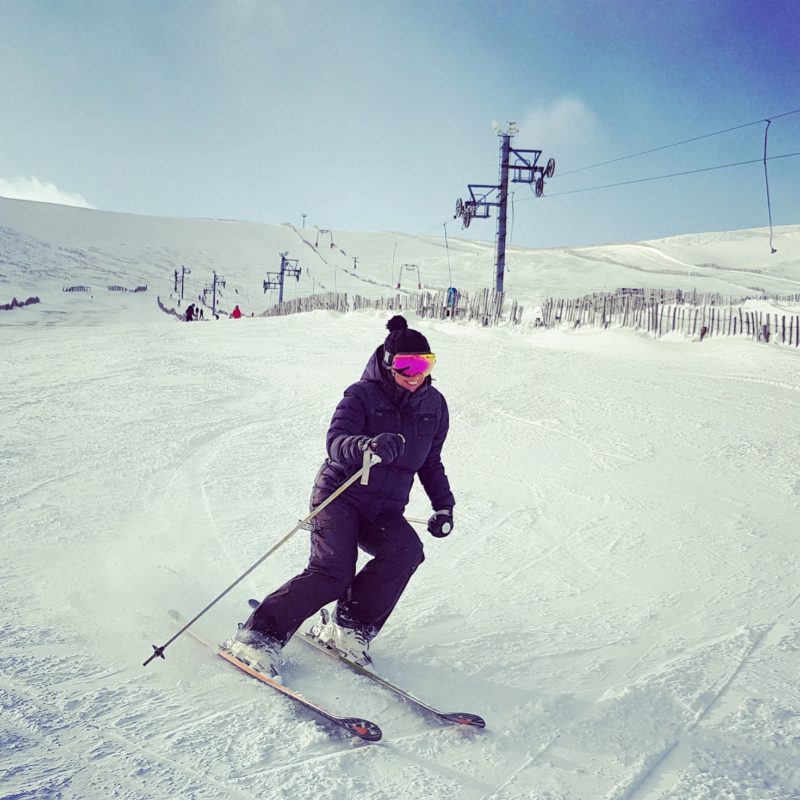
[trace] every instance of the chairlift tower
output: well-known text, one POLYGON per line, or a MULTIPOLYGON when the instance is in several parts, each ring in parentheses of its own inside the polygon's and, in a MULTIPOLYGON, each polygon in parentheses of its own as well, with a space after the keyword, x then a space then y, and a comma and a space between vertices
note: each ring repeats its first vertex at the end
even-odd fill
POLYGON ((319 247, 320 235, 327 234, 330 238, 330 247, 332 250, 335 246, 332 235, 332 232, 328 229, 317 228, 317 233, 315 242, 314 247, 318 249, 319 247))
POLYGON ((413 263, 405 263, 401 265, 398 277, 396 288, 401 289, 401 283, 404 270, 408 272, 416 272, 418 290, 421 290, 421 278, 418 265, 413 263))
POLYGON ((543 151, 518 149, 511 147, 511 140, 518 132, 517 122, 510 121, 504 131, 495 121, 492 126, 501 139, 500 152, 500 180, 498 185, 476 184, 469 184, 470 199, 465 201, 460 198, 456 201, 455 218, 462 218, 462 227, 466 229, 474 218, 485 219, 489 217, 491 207, 498 207, 495 257, 496 275, 496 292, 503 292, 505 265, 509 171, 511 171, 510 182, 533 184, 536 197, 542 197, 545 178, 551 178, 555 171, 555 160, 551 157, 544 167, 537 165, 543 151), (516 160, 510 164, 512 155, 516 160))
POLYGON ((180 277, 177 268, 174 272, 174 290, 177 294, 178 288, 178 284, 180 281, 180 300, 182 301, 184 297, 185 281, 185 275, 191 274, 191 270, 182 265, 180 275, 180 277))
POLYGON ((211 287, 206 287, 204 290, 204 295, 210 289, 212 293, 212 314, 216 315, 216 310, 218 287, 226 287, 226 282, 224 278, 218 276, 216 272, 213 272, 212 282, 211 287))
POLYGON ((218 286, 225 287, 226 285, 225 279, 217 275, 214 271, 211 285, 205 285, 197 299, 207 306, 207 297, 210 291, 212 295, 212 314, 216 315, 217 288, 218 286))
POLYGON ((298 267, 299 259, 287 259, 288 251, 281 254, 281 263, 279 272, 268 272, 266 279, 263 283, 263 289, 264 293, 273 288, 279 288, 279 303, 283 303, 283 296, 285 275, 294 276, 298 282, 302 269, 298 267))

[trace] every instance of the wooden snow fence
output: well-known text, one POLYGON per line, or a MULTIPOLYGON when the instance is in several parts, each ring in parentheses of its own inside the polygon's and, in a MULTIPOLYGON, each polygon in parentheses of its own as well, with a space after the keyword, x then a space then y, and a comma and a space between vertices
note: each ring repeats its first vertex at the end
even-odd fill
POLYGON ((26 307, 26 306, 40 303, 40 298, 37 296, 32 296, 23 301, 19 301, 15 296, 10 303, 0 304, 0 311, 8 311, 20 308, 26 307))
MULTIPOLYGON (((673 333, 701 340, 711 336, 746 336, 758 342, 777 343, 800 347, 800 315, 745 309, 742 304, 754 297, 727 298, 717 293, 700 293, 693 291, 631 288, 609 293, 594 293, 583 297, 567 299, 550 298, 543 302, 534 322, 535 327, 626 327, 645 332, 657 338, 673 333)), ((523 307, 513 300, 507 310, 505 294, 485 289, 472 294, 464 292, 450 293, 446 291, 405 293, 374 299, 338 293, 326 293, 290 300, 267 309, 261 316, 277 316, 323 309, 346 313, 353 310, 366 309, 402 312, 413 311, 425 318, 471 322, 476 321, 484 327, 506 324, 518 325, 522 322, 523 307)), ((760 294, 757 299, 793 303, 800 303, 800 295, 772 295, 760 294)))
POLYGON ((457 292, 453 298, 445 291, 419 293, 414 296, 416 302, 414 311, 420 316, 429 318, 448 319, 455 321, 476 321, 485 327, 498 325, 502 323, 518 324, 521 318, 522 308, 514 301, 511 312, 507 318, 503 316, 504 294, 489 289, 485 289, 471 295, 465 292, 457 292))
MULTIPOLYGON (((583 326, 598 327, 628 327, 643 331, 657 338, 673 332, 701 340, 711 336, 746 336, 758 342, 787 344, 795 347, 800 346, 800 315, 784 314, 747 309, 735 303, 743 302, 746 298, 726 300, 717 295, 687 295, 671 292, 647 295, 641 290, 611 294, 597 293, 574 299, 548 299, 542 306, 542 317, 537 323, 547 327, 567 326, 575 328, 583 326)), ((796 294, 769 298, 785 302, 798 302, 796 294)))
POLYGON ((329 292, 290 300, 277 304, 266 310, 260 316, 266 317, 281 316, 318 310, 330 310, 344 312, 349 311, 347 294, 329 292))
POLYGON ((505 322, 518 325, 522 317, 522 307, 514 300, 507 318, 503 316, 504 295, 487 289, 474 294, 456 293, 454 297, 446 291, 411 293, 373 299, 360 296, 334 293, 318 294, 283 302, 266 310, 261 316, 277 316, 323 309, 344 312, 363 309, 394 311, 398 312, 413 311, 422 317, 460 321, 479 321, 483 326, 496 325, 505 322))
POLYGON ((168 307, 161 301, 160 296, 157 296, 157 303, 160 309, 164 312, 170 315, 175 317, 180 320, 184 319, 184 315, 180 313, 174 308, 168 307))

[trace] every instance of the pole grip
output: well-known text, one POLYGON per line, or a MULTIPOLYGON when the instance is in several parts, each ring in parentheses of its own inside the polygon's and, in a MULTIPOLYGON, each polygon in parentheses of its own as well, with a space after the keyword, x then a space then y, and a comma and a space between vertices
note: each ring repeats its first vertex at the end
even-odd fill
POLYGON ((379 456, 369 450, 365 450, 363 454, 360 484, 363 485, 367 485, 369 481, 369 475, 371 467, 374 464, 382 462, 379 456))

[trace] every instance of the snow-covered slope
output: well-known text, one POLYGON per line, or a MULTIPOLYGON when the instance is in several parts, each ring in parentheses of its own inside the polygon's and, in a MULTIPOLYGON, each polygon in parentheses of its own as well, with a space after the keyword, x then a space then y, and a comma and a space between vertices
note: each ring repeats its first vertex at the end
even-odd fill
MULTIPOLYGON (((30 309, 3 312, 0 339, 0 577, 0 798, 198 798, 558 800, 787 800, 800 796, 800 640, 798 570, 800 352, 741 340, 657 341, 626 331, 564 333, 410 320, 427 335, 438 356, 435 376, 450 405, 452 427, 443 455, 458 503, 452 536, 436 541, 420 529, 427 557, 372 650, 381 672, 439 707, 476 712, 488 720, 484 732, 443 727, 334 663, 292 642, 287 648, 286 681, 341 713, 371 717, 385 730, 382 743, 366 746, 337 734, 182 637, 146 669, 141 663, 174 632, 167 608, 194 615, 303 517, 333 407, 384 335, 385 313, 327 313, 182 325, 156 310, 152 295, 129 315, 113 312, 117 297, 94 295, 104 313, 68 314, 55 331, 30 309)), ((253 226, 251 235, 218 242, 214 232, 250 228, 243 223, 119 220, 121 228, 92 236, 74 220, 117 219, 111 215, 24 204, 4 204, 3 292, 17 286, 43 254, 51 253, 37 280, 59 294, 63 253, 75 250, 74 280, 156 279, 202 245, 212 260, 235 246, 255 258, 261 232, 271 242, 298 235, 288 227, 253 226), (124 243, 139 271, 101 266, 124 243), (165 254, 156 270, 143 254, 165 254)), ((245 617, 247 597, 265 595, 305 565, 308 541, 302 531, 198 622, 198 629, 219 641, 245 617)), ((614 260, 650 245, 685 264, 725 260, 708 235, 694 257, 688 240, 613 248, 614 260)), ((597 257, 563 281, 584 291, 601 282, 608 263, 597 257)), ((412 237, 352 233, 354 243, 390 243, 384 263, 390 267, 394 240, 411 248, 412 237)), ((459 244, 461 263, 492 262, 480 245, 459 244)), ((417 486, 407 514, 426 518, 429 504, 417 486)), ((438 242, 422 241, 412 257, 433 265, 438 242)), ((778 254, 786 259, 798 232, 782 230, 778 254)), ((761 260, 727 267, 767 269, 769 252, 761 260)), ((335 243, 348 254, 357 246, 337 232, 335 243)), ((522 280, 513 260, 509 284, 522 280)))
MULTIPOLYGON (((162 318, 154 298, 160 295, 169 306, 176 305, 175 274, 185 268, 183 308, 212 284, 214 274, 225 280, 217 302, 227 312, 237 303, 248 313, 258 313, 277 302, 277 289, 262 290, 267 274, 279 272, 281 252, 298 261, 300 279, 286 278, 285 299, 328 290, 374 298, 403 292, 454 286, 469 292, 494 286, 494 250, 491 244, 449 238, 409 236, 401 233, 332 231, 224 220, 162 219, 0 198, 0 303, 37 295, 43 302, 23 312, 0 314, 0 324, 35 322, 80 324, 87 319, 106 324, 112 321, 162 318), (148 291, 137 295, 108 291, 111 285, 132 289, 146 284, 148 291), (90 286, 91 292, 64 293, 65 286, 90 286)), ((545 297, 569 297, 630 286, 678 288, 734 296, 800 292, 800 229, 800 225, 779 227, 774 238, 777 253, 771 254, 767 229, 687 236, 635 244, 561 249, 510 249, 507 257, 506 294, 526 307, 537 306, 545 297)))

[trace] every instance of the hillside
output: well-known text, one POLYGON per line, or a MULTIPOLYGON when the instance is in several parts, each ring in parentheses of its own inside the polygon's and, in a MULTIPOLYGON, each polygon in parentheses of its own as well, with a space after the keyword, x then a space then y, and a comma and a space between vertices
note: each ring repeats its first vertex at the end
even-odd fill
MULTIPOLYGON (((332 231, 234 221, 154 218, 0 198, 0 302, 39 296, 42 305, 14 315, 0 314, 0 323, 27 321, 61 322, 88 319, 150 319, 162 317, 154 299, 158 294, 171 306, 177 301, 174 273, 185 267, 184 306, 211 285, 214 272, 225 281, 218 303, 227 311, 237 302, 248 313, 258 313, 277 302, 277 290, 262 291, 267 273, 279 271, 281 252, 299 261, 300 279, 286 279, 285 299, 326 291, 380 297, 401 291, 455 287, 470 292, 494 285, 494 246, 484 242, 413 236, 397 233, 332 231), (129 289, 147 285, 148 292, 138 295, 108 291, 110 285, 129 289), (68 286, 90 286, 88 293, 64 293, 68 286)), ((778 253, 769 253, 768 232, 762 229, 693 235, 640 243, 557 249, 509 249, 505 293, 525 306, 537 306, 546 296, 569 297, 624 287, 670 287, 739 296, 800 292, 800 229, 799 225, 777 229, 775 240, 778 253)))
MULTIPOLYGON (((794 800, 800 796, 800 595, 798 585, 800 351, 738 338, 656 340, 627 330, 492 328, 410 317, 438 355, 433 377, 450 405, 450 430, 442 456, 456 499, 453 534, 438 540, 416 525, 427 556, 371 650, 380 673, 441 709, 481 714, 488 726, 481 731, 444 725, 293 640, 284 650, 286 683, 340 715, 366 716, 384 729, 378 744, 355 742, 222 662, 184 635, 146 668, 141 664, 175 632, 168 608, 194 616, 284 536, 305 515, 333 409, 385 334, 386 312, 315 313, 181 325, 157 309, 155 298, 180 263, 192 263, 192 278, 219 266, 237 297, 263 301, 256 279, 281 246, 306 256, 298 292, 332 273, 341 289, 379 288, 396 242, 423 266, 423 280, 447 284, 442 242, 383 233, 333 234, 342 251, 363 253, 356 278, 333 251, 316 254, 289 226, 151 219, 3 201, 3 293, 41 293, 42 305, 1 313, 0 450, 0 795, 5 800, 204 800, 214 798, 282 800, 719 800, 794 800), (102 291, 111 282, 149 286, 139 295, 102 291), (94 295, 70 296, 60 290, 75 281, 93 284, 94 295)), ((797 278, 798 227, 780 230, 778 261, 770 261, 761 230, 569 251, 515 251, 508 290, 533 291, 584 292, 636 276, 659 285, 705 269, 707 287, 787 286, 797 278)), ((246 599, 266 595, 305 566, 309 540, 302 530, 200 619, 196 630, 221 642, 248 613, 246 599)), ((492 259, 487 245, 461 242, 449 249, 453 274, 476 276, 492 259)), ((406 516, 426 519, 431 504, 417 483, 406 516)))

